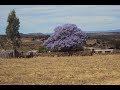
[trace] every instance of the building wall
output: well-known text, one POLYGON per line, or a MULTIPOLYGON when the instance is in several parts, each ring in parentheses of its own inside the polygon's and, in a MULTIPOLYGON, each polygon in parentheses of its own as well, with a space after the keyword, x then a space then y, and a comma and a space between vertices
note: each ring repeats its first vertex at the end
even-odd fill
POLYGON ((94 49, 95 53, 101 53, 99 52, 104 53, 113 53, 113 49, 102 49, 100 50, 95 50, 94 49))

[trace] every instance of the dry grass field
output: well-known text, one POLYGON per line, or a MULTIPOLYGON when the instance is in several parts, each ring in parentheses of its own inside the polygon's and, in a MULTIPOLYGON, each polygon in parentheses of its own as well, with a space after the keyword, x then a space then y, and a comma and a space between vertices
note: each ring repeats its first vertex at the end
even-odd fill
POLYGON ((97 43, 97 39, 90 39, 85 42, 88 44, 89 46, 89 44, 93 45, 93 44, 97 43))
POLYGON ((101 85, 105 84, 106 85, 111 84, 115 84, 120 85, 120 54, 115 54, 117 55, 98 55, 88 56, 84 56, 74 57, 76 56, 68 57, 38 57, 27 59, 0 59, 0 84, 15 85, 57 85, 101 85))

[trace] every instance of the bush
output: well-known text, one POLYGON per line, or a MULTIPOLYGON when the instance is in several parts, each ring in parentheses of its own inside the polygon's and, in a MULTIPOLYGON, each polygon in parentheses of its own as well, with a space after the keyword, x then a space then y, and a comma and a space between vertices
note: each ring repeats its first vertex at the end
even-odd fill
POLYGON ((38 52, 40 53, 49 51, 48 50, 48 49, 42 46, 40 48, 39 46, 38 52))

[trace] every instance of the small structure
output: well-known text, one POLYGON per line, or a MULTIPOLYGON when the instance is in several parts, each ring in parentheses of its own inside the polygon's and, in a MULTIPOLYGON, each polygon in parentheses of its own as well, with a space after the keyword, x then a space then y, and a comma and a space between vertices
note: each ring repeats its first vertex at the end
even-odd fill
POLYGON ((95 49, 95 51, 94 49, 95 53, 113 53, 113 49, 95 49))
POLYGON ((28 53, 32 52, 34 55, 38 53, 38 50, 30 50, 32 51, 28 51, 28 53))
POLYGON ((0 51, 0 57, 3 58, 11 58, 15 57, 18 58, 19 56, 19 52, 16 50, 4 50, 0 51))
POLYGON ((14 51, 12 50, 4 50, 0 51, 0 57, 3 58, 12 58, 13 56, 14 51))
POLYGON ((102 54, 109 53, 113 53, 114 49, 104 49, 91 47, 85 47, 85 49, 87 49, 94 53, 104 53, 102 54))

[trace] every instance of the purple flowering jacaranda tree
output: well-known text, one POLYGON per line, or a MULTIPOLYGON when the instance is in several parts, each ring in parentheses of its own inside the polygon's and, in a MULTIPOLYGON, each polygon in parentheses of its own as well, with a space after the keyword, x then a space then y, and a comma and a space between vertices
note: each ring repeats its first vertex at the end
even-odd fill
POLYGON ((68 51, 75 50, 75 49, 83 46, 85 41, 86 41, 87 37, 87 35, 83 32, 82 32, 80 28, 79 28, 74 24, 64 24, 63 26, 59 26, 54 29, 54 33, 43 43, 43 47, 44 46, 48 49, 54 51, 68 51))

